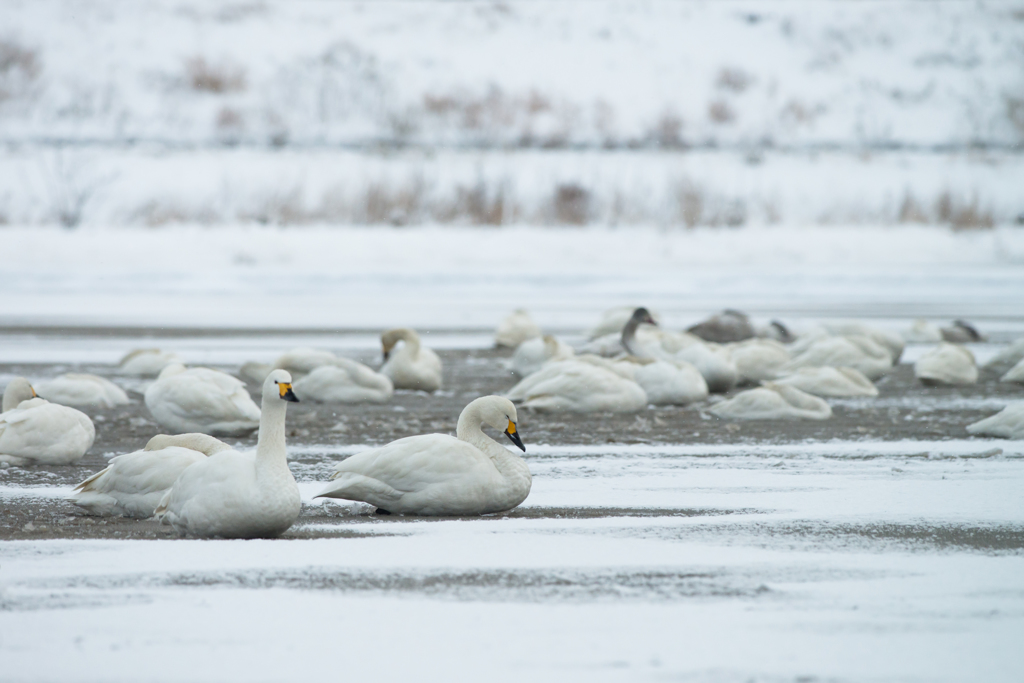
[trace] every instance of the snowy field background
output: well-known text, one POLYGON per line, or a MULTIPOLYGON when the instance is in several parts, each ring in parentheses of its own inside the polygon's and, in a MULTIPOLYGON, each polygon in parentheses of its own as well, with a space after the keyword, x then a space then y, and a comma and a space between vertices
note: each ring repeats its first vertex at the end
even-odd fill
MULTIPOLYGON (((803 329, 823 320, 857 319, 898 332, 915 318, 972 320, 990 340, 969 346, 981 363, 1024 332, 1024 5, 1018 2, 729 1, 569 2, 243 2, 4 0, 0 19, 0 364, 42 376, 115 363, 132 346, 162 346, 194 362, 230 367, 307 343, 370 359, 386 326, 413 325, 435 349, 484 350, 499 319, 525 305, 542 327, 574 342, 610 306, 643 304, 659 312, 666 327, 679 330, 727 306, 803 329)), ((360 508, 310 500, 331 462, 368 444, 289 438, 305 506, 294 539, 274 541, 0 540, 0 681, 269 681, 302 679, 771 682, 1023 680, 1024 451, 1019 442, 967 437, 959 424, 941 437, 891 440, 866 418, 862 439, 796 439, 780 424, 770 445, 731 431, 727 442, 635 443, 636 433, 600 446, 526 440, 535 487, 522 508, 503 518, 431 521, 372 518, 360 508)), ((838 409, 923 422, 935 411, 999 410, 1003 396, 960 397, 935 390, 934 396, 833 402, 838 409)), ((0 509, 53 509, 70 490, 57 479, 19 487, 0 469, 0 509)), ((381 421, 415 418, 396 404, 382 407, 381 421)), ((909 345, 902 363, 913 362, 927 347, 909 345)), ((572 429, 600 428, 583 416, 572 429)))

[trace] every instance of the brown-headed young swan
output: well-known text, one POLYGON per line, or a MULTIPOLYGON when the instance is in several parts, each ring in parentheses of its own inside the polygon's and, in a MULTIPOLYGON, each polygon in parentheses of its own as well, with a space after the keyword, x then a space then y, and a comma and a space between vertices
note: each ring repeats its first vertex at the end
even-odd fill
POLYGON ((221 451, 186 468, 163 498, 154 514, 163 524, 169 524, 181 534, 203 537, 247 538, 279 536, 293 524, 300 511, 301 500, 298 488, 288 466, 285 438, 286 403, 298 401, 291 389, 291 375, 285 370, 274 370, 263 383, 262 408, 256 452, 243 453, 233 450, 221 451))
POLYGON ((434 434, 403 438, 381 447, 354 455, 337 465, 330 484, 317 496, 362 501, 376 506, 379 512, 416 515, 479 515, 509 510, 523 502, 530 492, 532 480, 528 467, 522 459, 484 433, 480 427, 485 425, 505 434, 518 448, 525 451, 518 429, 516 408, 509 400, 496 396, 484 396, 469 403, 461 413, 457 427, 457 438, 446 435, 434 434))

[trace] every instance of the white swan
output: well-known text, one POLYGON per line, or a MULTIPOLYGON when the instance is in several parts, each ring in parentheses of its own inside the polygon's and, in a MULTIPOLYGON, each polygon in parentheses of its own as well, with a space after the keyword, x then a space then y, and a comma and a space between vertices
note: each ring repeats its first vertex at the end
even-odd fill
POLYGON ((709 392, 706 381, 696 367, 685 361, 672 361, 656 360, 649 362, 641 362, 637 364, 633 373, 633 379, 644 391, 650 404, 659 405, 684 405, 706 399, 709 392))
POLYGON ((782 373, 787 374, 804 367, 853 367, 872 380, 876 380, 890 370, 893 362, 889 350, 881 346, 864 336, 854 335, 852 336, 832 336, 821 338, 811 343, 809 347, 780 369, 782 373))
POLYGON ((225 373, 207 368, 186 369, 182 364, 173 364, 164 369, 156 380, 145 390, 145 404, 158 423, 165 428, 175 433, 200 432, 205 434, 234 436, 248 434, 260 426, 260 408, 252 401, 243 382, 225 373))
POLYGON ((914 366, 915 377, 925 384, 930 385, 950 384, 959 385, 976 383, 978 378, 978 370, 973 354, 967 349, 958 345, 944 342, 925 353, 918 359, 914 366))
POLYGON ((1024 439, 1024 400, 1008 404, 1001 412, 968 426, 967 430, 970 434, 977 435, 993 436, 1017 440, 1024 439))
POLYGON ((421 345, 419 335, 413 330, 406 328, 396 328, 384 332, 381 337, 385 362, 380 371, 391 380, 395 389, 413 389, 432 392, 442 388, 442 366, 439 357, 432 350, 421 345), (399 341, 405 342, 401 347, 393 351, 399 341))
POLYGON ((513 373, 520 377, 524 377, 537 371, 546 363, 550 361, 571 359, 575 354, 574 349, 550 334, 542 337, 536 338, 525 341, 516 348, 511 361, 511 368, 513 373))
POLYGON ((540 337, 542 333, 539 327, 532 319, 526 309, 518 309, 501 321, 495 333, 495 343, 496 347, 516 348, 528 340, 540 337))
POLYGON ((242 365, 239 374, 244 378, 261 385, 272 370, 277 369, 283 369, 289 372, 295 380, 324 365, 334 364, 338 357, 330 351, 308 347, 296 347, 280 355, 274 362, 269 364, 250 361, 242 365))
POLYGON ((95 437, 95 427, 87 415, 73 408, 52 403, 37 397, 32 387, 26 379, 19 377, 9 382, 4 392, 0 417, 0 462, 16 465, 29 465, 33 464, 56 465, 71 464, 81 459, 92 445, 95 437))
POLYGON ((291 389, 290 374, 283 370, 274 370, 263 383, 262 409, 256 453, 242 453, 232 450, 218 452, 186 468, 163 497, 154 514, 162 523, 171 525, 178 533, 204 537, 248 538, 277 536, 287 530, 297 518, 301 507, 301 497, 295 481, 288 467, 285 437, 285 424, 287 401, 298 401, 291 389))
POLYGON ((34 387, 39 396, 57 404, 81 408, 110 409, 119 405, 127 405, 130 401, 124 390, 108 380, 93 374, 68 373, 49 380, 37 382, 34 387))
POLYGON ((728 345, 726 349, 737 370, 739 384, 754 384, 777 377, 782 367, 791 360, 790 354, 782 344, 770 339, 760 339, 756 338, 728 345))
POLYGON ((691 363, 697 368, 705 379, 710 391, 715 393, 726 392, 736 385, 739 380, 739 372, 737 366, 723 348, 699 341, 682 349, 675 354, 673 358, 691 363))
POLYGON ((590 412, 630 412, 639 410, 647 406, 647 397, 643 389, 629 377, 630 371, 617 372, 612 368, 600 365, 584 357, 571 360, 550 362, 521 381, 508 392, 508 399, 522 403, 524 407, 545 411, 590 412))
POLYGON ((917 343, 935 343, 943 341, 942 331, 936 325, 923 318, 919 318, 914 320, 910 328, 903 332, 902 336, 906 342, 917 343))
POLYGON ((1024 383, 1024 359, 1015 365, 1000 378, 1000 382, 1017 383, 1024 383))
POLYGON ((806 393, 823 397, 872 397, 877 396, 879 392, 872 382, 859 371, 848 367, 841 367, 837 368, 825 366, 823 367, 809 367, 801 368, 792 373, 774 381, 774 384, 792 386, 806 393))
POLYGON ((380 403, 389 400, 393 394, 393 384, 387 376, 376 372, 361 363, 345 358, 336 358, 331 364, 318 367, 305 376, 294 382, 294 390, 299 399, 304 401, 308 400, 325 403, 354 403, 367 402, 380 403))
POLYGON ((766 383, 761 387, 744 391, 732 398, 709 407, 709 412, 721 418, 747 420, 774 419, 803 419, 822 420, 830 418, 832 414, 831 407, 821 399, 806 393, 794 387, 772 383, 766 383))
POLYGON ((997 354, 987 362, 983 366, 986 371, 999 375, 1003 375, 1024 359, 1024 337, 1016 340, 997 354))
POLYGON ((126 354, 119 362, 118 371, 122 374, 137 376, 155 377, 167 366, 176 363, 184 363, 184 359, 172 352, 166 352, 159 349, 135 349, 126 354))
POLYGON ((77 485, 70 501, 86 510, 88 514, 100 516, 122 516, 142 519, 151 517, 162 498, 186 468, 218 452, 230 450, 230 446, 206 434, 191 433, 176 436, 158 435, 149 440, 144 449, 111 458, 109 466, 77 485))
POLYGON ((822 326, 832 335, 851 338, 866 337, 886 350, 889 354, 891 360, 890 365, 898 363, 904 349, 905 344, 903 339, 899 334, 886 331, 858 322, 842 322, 838 323, 827 323, 822 326))
POLYGON ((516 408, 509 400, 495 396, 486 396, 474 400, 461 412, 457 427, 457 437, 435 434, 403 438, 381 447, 354 455, 337 465, 330 484, 317 496, 362 501, 375 505, 380 512, 422 515, 479 515, 509 510, 523 502, 530 492, 532 480, 528 467, 520 457, 494 441, 482 431, 481 426, 486 425, 506 434, 516 446, 525 451, 518 432, 516 408))

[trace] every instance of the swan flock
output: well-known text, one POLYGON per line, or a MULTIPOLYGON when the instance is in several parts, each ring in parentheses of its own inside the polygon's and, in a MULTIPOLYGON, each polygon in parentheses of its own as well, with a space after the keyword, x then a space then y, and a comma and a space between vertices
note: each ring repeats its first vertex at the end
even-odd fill
MULTIPOLYGON (((477 395, 462 408, 454 435, 439 433, 406 437, 356 453, 334 464, 329 478, 313 499, 332 499, 373 506, 380 515, 467 516, 508 512, 526 501, 533 483, 519 420, 522 414, 636 413, 657 406, 693 406, 710 420, 832 420, 835 399, 873 400, 909 342, 926 346, 913 363, 914 378, 923 387, 957 386, 991 381, 1024 386, 1024 340, 1018 340, 981 365, 968 345, 985 339, 970 323, 958 320, 945 329, 919 319, 902 336, 860 323, 828 323, 798 334, 777 320, 760 327, 740 311, 727 310, 680 331, 664 328, 660 314, 632 305, 609 310, 581 343, 573 344, 543 331, 523 308, 499 323, 494 347, 505 350, 511 385, 500 395, 477 395)), ((303 500, 288 464, 286 416, 288 404, 302 402, 344 413, 344 404, 385 404, 404 392, 431 397, 453 383, 440 357, 412 328, 398 327, 382 332, 379 369, 323 349, 297 347, 268 362, 248 361, 233 375, 218 369, 187 366, 180 355, 158 349, 138 349, 125 354, 109 377, 74 372, 33 382, 17 376, 6 384, 0 416, 0 466, 71 465, 84 458, 97 437, 96 420, 141 400, 159 430, 140 449, 118 455, 75 487, 69 500, 87 514, 157 520, 185 536, 231 538, 274 537, 286 532, 299 517, 303 500), (220 439, 242 437, 258 431, 255 451, 242 451, 220 439), (259 386, 258 404, 249 392, 259 386)), ((1024 400, 965 427, 970 435, 1024 440, 1024 400)))

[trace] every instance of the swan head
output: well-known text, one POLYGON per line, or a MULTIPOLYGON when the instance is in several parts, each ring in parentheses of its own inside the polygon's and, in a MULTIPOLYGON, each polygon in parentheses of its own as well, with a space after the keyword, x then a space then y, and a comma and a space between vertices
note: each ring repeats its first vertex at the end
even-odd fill
POLYGON ((291 374, 285 370, 276 369, 269 374, 264 382, 263 389, 263 399, 266 403, 269 399, 275 398, 290 402, 300 402, 292 390, 291 378, 291 374))
POLYGON ((388 360, 390 353, 398 342, 403 340, 407 341, 419 337, 413 330, 406 328, 396 328, 385 331, 381 336, 383 358, 385 362, 388 360))
POLYGON ((503 397, 495 396, 484 396, 474 400, 463 410, 463 416, 470 416, 474 421, 478 419, 480 424, 485 424, 503 433, 520 449, 525 452, 525 448, 518 431, 518 419, 515 405, 509 400, 503 397))
POLYGON ((632 320, 638 325, 643 323, 658 326, 657 322, 646 308, 642 307, 635 309, 632 315, 632 320))
POLYGON ((3 394, 2 408, 3 412, 16 408, 21 402, 37 397, 37 394, 28 380, 22 377, 16 377, 9 382, 3 394))

